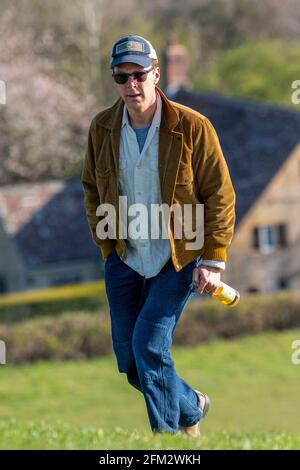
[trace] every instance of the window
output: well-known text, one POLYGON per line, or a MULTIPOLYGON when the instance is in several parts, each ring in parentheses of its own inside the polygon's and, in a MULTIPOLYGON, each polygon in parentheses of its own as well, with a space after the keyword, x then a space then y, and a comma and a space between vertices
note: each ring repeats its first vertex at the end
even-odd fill
POLYGON ((278 227, 278 242, 279 246, 287 246, 287 232, 286 225, 284 224, 280 224, 276 227, 278 227))
POLYGON ((283 289, 281 290, 288 289, 289 289, 289 279, 287 278, 279 278, 278 281, 278 289, 283 289))
POLYGON ((287 228, 285 224, 279 224, 275 225, 267 225, 253 228, 253 247, 257 249, 263 253, 271 253, 279 247, 283 247, 287 246, 287 228))
POLYGON ((260 291, 259 288, 258 288, 254 286, 250 286, 249 288, 248 286, 247 292, 250 293, 258 293, 260 291))

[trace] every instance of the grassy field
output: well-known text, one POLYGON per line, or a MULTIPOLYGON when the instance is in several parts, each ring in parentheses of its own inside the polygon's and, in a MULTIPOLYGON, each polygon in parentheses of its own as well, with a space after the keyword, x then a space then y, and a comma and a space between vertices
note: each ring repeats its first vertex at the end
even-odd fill
POLYGON ((172 353, 178 373, 193 386, 208 393, 213 403, 207 419, 202 426, 202 438, 196 442, 184 436, 152 436, 149 426, 143 396, 128 385, 124 375, 118 373, 114 356, 83 362, 41 363, 18 366, 7 365, 0 368, 1 379, 0 388, 0 422, 1 448, 125 448, 293 448, 300 448, 300 415, 299 382, 300 367, 291 364, 292 342, 300 337, 300 330, 291 330, 287 332, 265 334, 226 342, 218 341, 192 348, 173 348, 172 353))
POLYGON ((101 428, 86 427, 81 428, 68 425, 54 426, 43 424, 25 423, 19 423, 13 420, 2 420, 0 424, 0 432, 1 436, 0 449, 46 449, 51 450, 55 449, 78 450, 88 449, 99 450, 125 449, 129 450, 150 449, 154 450, 159 449, 167 450, 172 449, 194 449, 217 450, 221 449, 230 450, 252 450, 256 449, 263 450, 292 450, 300 448, 300 437, 286 434, 264 432, 244 433, 210 432, 196 438, 191 438, 181 433, 174 435, 151 435, 145 432, 127 431, 117 428, 111 432, 105 431, 101 428))

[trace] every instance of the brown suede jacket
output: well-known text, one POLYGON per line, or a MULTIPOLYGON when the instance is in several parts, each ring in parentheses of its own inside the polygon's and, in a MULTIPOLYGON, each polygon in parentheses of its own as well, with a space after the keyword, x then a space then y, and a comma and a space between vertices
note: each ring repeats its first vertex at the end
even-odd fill
MULTIPOLYGON (((186 250, 185 242, 190 240, 174 238, 174 223, 170 219, 169 236, 173 263, 176 271, 180 271, 184 266, 201 254, 205 259, 226 261, 228 248, 233 236, 235 217, 235 195, 228 169, 217 135, 210 121, 204 116, 188 107, 168 100, 159 87, 155 87, 162 98, 162 115, 160 127, 158 165, 162 202, 169 205, 176 204, 204 204, 204 246, 199 250, 186 250)), ((98 204, 109 203, 114 205, 118 217, 119 206, 118 197, 119 149, 122 115, 124 103, 120 97, 113 106, 97 114, 92 121, 89 131, 88 144, 81 179, 83 185, 87 217, 94 242, 100 247, 103 259, 107 259, 114 247, 122 260, 126 258, 126 245, 124 240, 118 237, 118 219, 116 233, 114 239, 101 240, 97 237, 96 226, 101 217, 95 215, 98 204)))

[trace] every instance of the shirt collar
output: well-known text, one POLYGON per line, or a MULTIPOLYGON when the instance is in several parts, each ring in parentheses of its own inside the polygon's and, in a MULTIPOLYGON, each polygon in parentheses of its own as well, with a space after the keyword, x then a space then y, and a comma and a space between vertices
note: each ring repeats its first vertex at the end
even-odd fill
MULTIPOLYGON (((152 121, 151 126, 152 127, 158 128, 160 125, 161 119, 162 101, 159 93, 156 90, 156 110, 153 117, 152 121)), ((123 110, 122 124, 122 128, 126 125, 131 128, 130 124, 126 105, 125 103, 123 110)))

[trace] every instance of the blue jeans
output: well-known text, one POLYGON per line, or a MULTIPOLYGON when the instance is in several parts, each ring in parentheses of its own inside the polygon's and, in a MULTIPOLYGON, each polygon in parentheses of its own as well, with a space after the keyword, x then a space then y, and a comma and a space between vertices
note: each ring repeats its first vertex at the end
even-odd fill
POLYGON ((176 325, 185 306, 193 294, 191 285, 193 270, 198 264, 200 257, 188 264, 179 272, 175 271, 171 258, 156 276, 147 279, 125 264, 114 250, 105 263, 105 279, 106 291, 110 309, 113 349, 116 356, 119 373, 126 373, 128 382, 144 395, 151 428, 153 432, 167 432, 176 433, 180 426, 190 426, 197 423, 202 417, 202 413, 199 407, 199 397, 190 385, 177 375, 169 350, 172 343, 172 337, 176 325))

